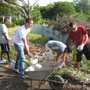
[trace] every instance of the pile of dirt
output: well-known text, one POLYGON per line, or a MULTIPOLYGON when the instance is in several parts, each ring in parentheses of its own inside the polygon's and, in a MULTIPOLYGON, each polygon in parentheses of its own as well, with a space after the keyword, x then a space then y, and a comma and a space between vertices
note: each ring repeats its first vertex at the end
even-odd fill
POLYGON ((45 52, 45 47, 39 44, 36 44, 30 43, 29 46, 30 51, 33 55, 34 56, 38 55, 39 56, 43 56, 45 52))

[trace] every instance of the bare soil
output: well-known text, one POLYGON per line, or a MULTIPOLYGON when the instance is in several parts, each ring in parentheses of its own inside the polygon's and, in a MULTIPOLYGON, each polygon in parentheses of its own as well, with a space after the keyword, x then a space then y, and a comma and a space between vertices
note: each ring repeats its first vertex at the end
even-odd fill
MULTIPOLYGON (((29 78, 24 78, 26 79, 21 78, 18 73, 17 73, 12 70, 12 66, 11 66, 6 63, 2 63, 4 64, 0 64, 0 90, 31 90, 31 83, 30 85, 31 81, 29 78)), ((32 44, 29 46, 33 46, 30 48, 32 54, 35 55, 38 53, 38 55, 42 56, 40 55, 44 54, 41 52, 44 52, 45 49, 43 48, 45 47, 35 44, 36 45, 32 44)), ((33 90, 52 90, 48 82, 45 82, 42 86, 41 84, 40 89, 37 89, 38 85, 39 85, 39 81, 33 81, 33 90)), ((64 86, 63 90, 83 90, 79 88, 83 87, 81 86, 83 85, 79 85, 71 82, 69 82, 64 86)), ((90 90, 90 88, 88 89, 87 90, 90 90)), ((11 46, 13 47, 12 44, 11 46)), ((87 89, 83 89, 85 90, 87 89)))
MULTIPOLYGON (((20 77, 18 73, 17 73, 12 70, 12 66, 9 65, 5 63, 4 64, 0 64, 0 90, 31 90, 31 85, 30 87, 31 83, 30 85, 30 79, 26 78, 24 79, 20 77)), ((80 86, 78 85, 73 84, 69 83, 68 84, 67 83, 63 89, 64 90, 80 90, 80 86)), ((40 90, 48 90, 52 90, 51 87, 50 87, 48 82, 45 82, 45 84, 41 85, 40 90)), ((39 85, 39 81, 33 81, 33 90, 38 90, 40 89, 36 89, 38 86, 39 85)))

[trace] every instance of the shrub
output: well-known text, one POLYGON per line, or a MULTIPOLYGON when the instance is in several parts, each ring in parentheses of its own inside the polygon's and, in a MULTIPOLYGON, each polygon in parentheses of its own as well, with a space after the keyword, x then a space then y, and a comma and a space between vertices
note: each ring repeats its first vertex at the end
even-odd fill
POLYGON ((19 20, 19 19, 15 21, 16 26, 17 25, 21 25, 20 26, 24 24, 24 19, 19 20))
POLYGON ((16 24, 12 22, 13 23, 10 23, 6 26, 9 28, 17 26, 16 25, 16 24))

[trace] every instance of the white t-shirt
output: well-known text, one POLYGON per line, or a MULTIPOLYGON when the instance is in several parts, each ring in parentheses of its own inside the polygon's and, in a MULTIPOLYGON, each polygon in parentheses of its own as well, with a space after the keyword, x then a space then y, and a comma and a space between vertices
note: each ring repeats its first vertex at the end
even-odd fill
POLYGON ((5 32, 8 39, 8 30, 5 24, 2 24, 0 27, 0 43, 2 44, 6 43, 6 40, 3 35, 5 32))
POLYGON ((23 44, 22 38, 25 38, 26 41, 26 37, 29 32, 30 32, 30 28, 26 29, 25 26, 26 25, 23 25, 17 29, 15 33, 13 38, 13 42, 16 44, 21 45, 23 44))

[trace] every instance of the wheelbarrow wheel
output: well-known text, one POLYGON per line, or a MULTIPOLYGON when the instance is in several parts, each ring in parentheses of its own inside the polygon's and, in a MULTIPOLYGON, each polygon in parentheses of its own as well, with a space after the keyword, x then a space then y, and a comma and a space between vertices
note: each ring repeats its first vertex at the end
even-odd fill
POLYGON ((50 80, 53 80, 53 81, 49 81, 49 84, 52 89, 54 89, 54 90, 62 90, 63 89, 63 85, 64 85, 64 79, 58 75, 54 75, 54 76, 50 77, 50 80), (53 81, 57 81, 57 82, 53 82, 53 81), (60 82, 58 83, 58 82, 60 82))

